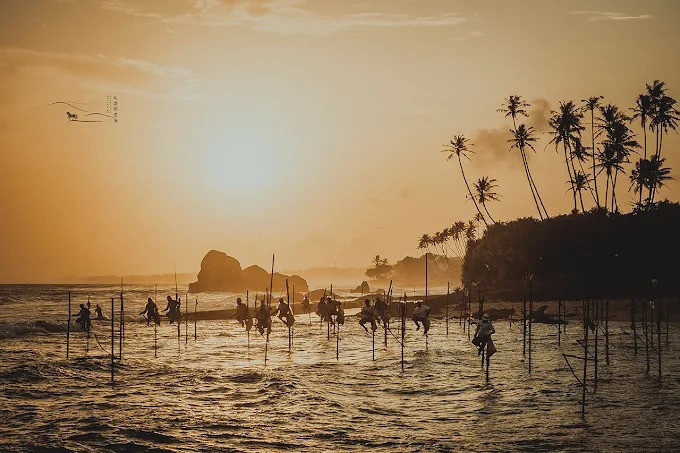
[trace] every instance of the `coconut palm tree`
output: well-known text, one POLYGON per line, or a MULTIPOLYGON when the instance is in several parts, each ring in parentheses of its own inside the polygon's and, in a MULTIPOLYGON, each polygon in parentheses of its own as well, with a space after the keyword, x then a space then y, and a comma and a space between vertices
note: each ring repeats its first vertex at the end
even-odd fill
MULTIPOLYGON (((528 117, 527 108, 531 105, 526 102, 518 95, 510 95, 501 106, 497 111, 503 113, 506 118, 511 117, 513 124, 513 128, 511 131, 516 138, 518 129, 517 124, 517 117, 528 117)), ((539 212, 539 218, 544 219, 543 214, 539 205, 539 201, 546 218, 549 217, 546 211, 530 170, 524 146, 518 148, 522 159, 526 177, 529 183, 532 196, 539 212)))
MULTIPOLYGON (((420 250, 427 249, 429 248, 430 240, 430 236, 427 234, 423 234, 419 240, 418 245, 418 249, 420 250)), ((379 260, 379 255, 378 258, 379 260)))
POLYGON ((442 151, 449 154, 446 160, 450 160, 455 156, 458 160, 461 172, 465 185, 478 213, 482 218, 483 222, 488 226, 488 224, 483 216, 467 181, 462 164, 462 157, 469 158, 468 154, 473 153, 473 152, 470 148, 472 145, 469 140, 462 135, 458 135, 453 137, 442 151))
POLYGON ((668 129, 676 130, 679 112, 675 106, 677 101, 666 94, 667 89, 664 82, 656 80, 650 85, 647 83, 646 88, 651 105, 651 110, 649 128, 655 132, 655 155, 660 156, 663 140, 663 135, 668 133, 668 129))
POLYGON ((595 132, 595 119, 594 112, 599 106, 600 101, 604 96, 595 96, 581 101, 585 103, 584 109, 590 111, 591 117, 591 140, 592 162, 592 178, 594 187, 595 201, 598 208, 600 207, 599 194, 597 185, 596 162, 595 132))
POLYGON ((563 145, 565 162, 568 172, 574 206, 574 210, 577 210, 577 191, 574 182, 576 171, 574 164, 572 151, 573 147, 573 143, 581 138, 581 132, 585 129, 581 124, 583 114, 581 110, 577 108, 573 101, 560 102, 559 112, 553 111, 549 120, 549 125, 552 129, 551 133, 554 138, 549 142, 555 144, 556 150, 560 143, 563 145))
MULTIPOLYGON (((520 124, 517 128, 510 130, 512 137, 508 142, 512 144, 509 150, 518 149, 525 165, 525 169, 529 169, 525 150, 528 148, 536 152, 536 151, 532 143, 537 140, 534 135, 534 131, 533 127, 520 124)), ((532 192, 532 194, 540 219, 549 218, 549 216, 536 187, 533 185, 533 181, 528 172, 527 175, 532 192)))
POLYGON ((656 190, 664 186, 667 180, 673 179, 670 175, 670 168, 664 167, 665 158, 660 158, 654 156, 650 159, 643 158, 636 162, 635 167, 632 171, 630 176, 631 184, 630 188, 634 189, 635 193, 642 193, 644 187, 648 190, 650 195, 645 199, 647 205, 652 204, 656 190))
POLYGON ((473 184, 477 195, 477 201, 481 204, 489 218, 495 224, 496 222, 488 211, 487 202, 500 200, 500 195, 494 191, 497 189, 497 180, 495 179, 484 176, 475 183, 473 184))
POLYGON ((628 118, 619 112, 615 108, 603 113, 603 118, 604 122, 601 126, 602 130, 606 133, 606 137, 603 141, 603 148, 598 157, 600 167, 606 172, 607 178, 607 189, 605 195, 605 206, 612 211, 616 211, 618 207, 616 199, 616 186, 618 173, 624 173, 623 164, 630 161, 629 156, 637 150, 640 146, 638 142, 634 139, 634 135, 627 125, 628 118), (611 208, 608 203, 609 199, 608 194, 610 181, 612 186, 611 199, 611 208))
POLYGON ((589 188, 589 179, 587 174, 582 170, 577 170, 576 175, 575 173, 573 182, 576 188, 579 195, 580 203, 582 211, 585 212, 584 202, 583 204, 582 190, 589 188))
MULTIPOLYGON (((648 119, 653 117, 654 111, 654 107, 652 103, 652 100, 649 94, 639 94, 635 101, 635 106, 631 109, 633 112, 632 119, 639 119, 644 138, 643 141, 643 159, 647 160, 647 123, 648 119)), ((643 185, 640 185, 636 190, 639 194, 638 204, 642 205, 642 189, 643 185)), ((641 164, 642 159, 636 163, 636 168, 645 164, 641 164)))
POLYGON ((466 224, 465 235, 466 239, 468 242, 476 239, 477 228, 477 224, 478 222, 474 219, 471 220, 466 224))

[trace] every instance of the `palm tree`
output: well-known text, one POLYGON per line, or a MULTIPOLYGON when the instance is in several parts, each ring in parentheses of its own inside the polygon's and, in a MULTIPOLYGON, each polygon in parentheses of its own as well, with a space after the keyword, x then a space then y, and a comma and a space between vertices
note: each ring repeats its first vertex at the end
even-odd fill
POLYGON ((641 159, 637 162, 630 176, 631 184, 630 188, 634 189, 635 193, 642 193, 643 187, 648 189, 650 194, 646 200, 646 204, 652 204, 656 190, 664 186, 664 182, 668 180, 673 179, 670 175, 670 169, 662 166, 665 162, 665 158, 659 158, 653 155, 651 159, 641 159))
POLYGON ((477 211, 482 217, 483 222, 488 226, 488 224, 483 216, 467 181, 462 164, 462 157, 469 158, 468 154, 474 152, 468 147, 472 146, 469 140, 462 135, 457 135, 445 145, 445 148, 441 151, 449 153, 447 160, 451 160, 455 156, 457 157, 464 182, 477 211))
POLYGON ((576 189, 579 194, 580 203, 582 211, 585 212, 585 210, 582 195, 582 190, 589 187, 589 179, 587 174, 582 170, 577 170, 577 172, 574 176, 573 182, 576 189))
POLYGON ((581 124, 583 114, 571 100, 567 102, 560 102, 560 107, 559 112, 553 111, 549 122, 550 127, 554 130, 550 133, 554 136, 550 143, 554 143, 556 148, 562 143, 564 151, 565 163, 568 171, 575 211, 577 207, 576 187, 574 183, 574 178, 576 174, 576 170, 573 161, 572 146, 575 141, 581 139, 581 132, 585 129, 581 124))
MULTIPOLYGON (((512 117, 513 129, 511 131, 516 138, 518 134, 517 120, 518 116, 528 117, 527 108, 531 105, 526 102, 518 95, 510 95, 501 106, 497 111, 503 113, 505 118, 512 117)), ((549 217, 546 211, 529 167, 524 146, 520 146, 519 149, 525 171, 526 176, 530 186, 531 193, 538 210, 540 219, 543 219, 543 214, 539 205, 539 201, 545 213, 545 218, 549 217)))
POLYGON ((510 150, 515 148, 519 150, 524 163, 533 198, 539 214, 539 217, 542 221, 545 213, 545 218, 550 218, 544 206, 537 189, 533 183, 533 179, 530 175, 528 163, 525 150, 529 148, 536 152, 536 151, 532 143, 537 140, 534 135, 534 131, 533 127, 521 124, 516 128, 510 131, 513 137, 507 142, 512 143, 510 150))
POLYGON ((591 115, 591 140, 592 162, 592 178, 594 186, 595 201, 598 208, 600 207, 599 194, 597 186, 596 161, 595 132, 594 133, 595 123, 594 111, 599 107, 599 103, 603 96, 595 96, 581 101, 585 103, 584 108, 590 111, 591 115))
POLYGON ((613 175, 615 171, 623 170, 619 158, 613 145, 605 141, 601 150, 599 151, 597 156, 600 169, 598 173, 605 171, 606 177, 606 182, 605 201, 604 205, 608 210, 608 201, 610 181, 613 181, 613 175))
POLYGON ((616 211, 618 207, 616 199, 616 185, 619 172, 625 173, 622 164, 629 162, 629 158, 630 154, 635 152, 640 146, 638 142, 634 139, 634 135, 627 125, 629 118, 619 111, 615 106, 610 105, 601 108, 602 118, 598 128, 606 133, 606 137, 603 142, 603 150, 598 154, 599 164, 606 173, 607 177, 607 190, 605 194, 605 207, 609 208, 608 199, 609 185, 610 181, 612 186, 611 205, 611 211, 616 211))
MULTIPOLYGON (((427 234, 423 234, 419 240, 418 247, 419 250, 426 249, 429 251, 429 247, 431 240, 429 235, 427 234)), ((379 255, 375 256, 378 260, 380 259, 379 255)), ((375 257, 374 260, 375 262, 375 257)))
POLYGON ((476 239, 477 227, 477 222, 475 219, 471 219, 473 220, 468 221, 465 231, 465 236, 468 242, 476 239))
POLYGON ((656 139, 655 150, 655 155, 660 155, 663 138, 663 133, 668 131, 668 127, 674 130, 677 124, 677 111, 674 106, 676 101, 666 95, 666 91, 665 82, 655 80, 652 85, 646 84, 647 94, 650 99, 652 113, 651 114, 650 129, 654 130, 656 139))
MULTIPOLYGON (((652 117, 654 113, 654 109, 650 95, 646 94, 639 94, 635 101, 635 106, 631 109, 633 112, 632 120, 639 118, 641 127, 643 131, 644 140, 643 143, 644 155, 643 159, 647 160, 647 120, 652 117)), ((636 190, 639 194, 638 204, 642 205, 642 189, 643 185, 640 185, 636 190)), ((640 166, 640 162, 636 163, 636 168, 640 166)))
POLYGON ((496 183, 497 179, 491 179, 485 176, 477 181, 474 185, 477 197, 477 201, 481 204, 489 218, 494 224, 496 222, 491 215, 488 210, 486 203, 490 201, 500 201, 500 195, 494 191, 498 187, 496 183))

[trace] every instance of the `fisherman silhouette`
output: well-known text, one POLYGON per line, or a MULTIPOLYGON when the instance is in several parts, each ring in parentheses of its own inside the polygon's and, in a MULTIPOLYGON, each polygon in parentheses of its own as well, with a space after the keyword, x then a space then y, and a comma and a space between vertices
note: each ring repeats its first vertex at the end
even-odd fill
POLYGON ((103 319, 104 316, 103 315, 101 307, 100 307, 98 303, 95 308, 96 319, 103 319))
POLYGON ((416 325, 416 330, 420 330, 420 323, 422 323, 424 328, 423 332, 426 336, 428 334, 430 327, 430 321, 429 317, 430 311, 430 307, 422 303, 422 301, 417 301, 412 318, 412 319, 416 325))
POLYGON ((265 327, 267 330, 267 334, 271 333, 271 314, 265 303, 264 299, 261 303, 256 315, 257 327, 260 335, 264 335, 265 327))
POLYGON ((90 310, 87 309, 84 304, 80 304, 80 310, 76 319, 75 322, 80 324, 82 330, 89 330, 90 326, 90 310))
POLYGON ((307 295, 303 299, 302 303, 303 313, 309 313, 311 310, 310 301, 307 295))
POLYGON ((180 322, 179 321, 180 315, 179 316, 180 310, 180 299, 175 300, 170 297, 172 296, 167 296, 167 305, 163 312, 167 311, 168 313, 166 315, 169 319, 171 325, 176 321, 180 322))
POLYGON ((368 329, 365 324, 370 322, 372 330, 373 331, 377 330, 377 327, 375 319, 375 312, 374 308, 370 304, 370 300, 365 298, 364 305, 361 310, 361 318, 359 322, 360 326, 364 328, 364 329, 368 334, 368 329))
POLYGON ((147 322, 147 327, 153 320, 155 323, 157 309, 156 305, 152 298, 149 297, 146 305, 144 309, 139 315, 144 315, 147 322))
POLYGON ((239 296, 236 301, 237 302, 236 311, 236 319, 243 328, 247 321, 250 316, 248 308, 245 304, 242 303, 242 300, 239 296))
POLYGON ((477 325, 472 343, 478 347, 478 356, 483 351, 487 343, 491 341, 491 335, 495 333, 495 329, 492 323, 491 323, 489 314, 485 313, 480 321, 477 325))

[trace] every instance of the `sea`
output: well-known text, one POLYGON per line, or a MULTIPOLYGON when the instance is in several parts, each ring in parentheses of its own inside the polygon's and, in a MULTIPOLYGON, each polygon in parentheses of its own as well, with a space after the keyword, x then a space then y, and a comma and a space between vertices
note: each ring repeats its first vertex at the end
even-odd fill
MULTIPOLYGON (((610 321, 609 360, 606 364, 604 340, 598 343, 598 383, 594 387, 594 361, 589 359, 585 416, 580 413, 582 362, 573 357, 583 353, 578 341, 584 332, 575 319, 558 340, 556 325, 533 324, 531 341, 531 367, 522 352, 522 329, 517 323, 495 320, 495 353, 490 359, 488 375, 459 319, 434 319, 427 337, 408 319, 402 344, 400 319, 393 319, 387 332, 380 327, 374 336, 363 331, 351 309, 338 331, 329 330, 314 314, 297 314, 290 341, 288 327, 276 321, 268 341, 253 329, 249 334, 234 320, 192 321, 191 312, 233 308, 238 294, 212 292, 189 296, 189 322, 179 325, 148 326, 139 315, 148 297, 175 296, 175 287, 124 286, 125 328, 121 358, 119 320, 120 286, 0 285, 0 451, 77 451, 232 452, 275 451, 315 452, 336 451, 432 452, 443 451, 489 452, 536 451, 599 452, 622 451, 680 451, 680 328, 673 322, 662 339, 662 375, 659 381, 657 350, 650 350, 650 373, 646 371, 645 345, 635 353, 627 323, 610 321), (66 358, 69 290, 74 315, 80 303, 99 304, 108 318, 114 298, 113 381, 111 375, 111 326, 108 320, 94 322, 89 336, 72 323, 66 358)), ((186 285, 177 289, 184 296, 186 285)))

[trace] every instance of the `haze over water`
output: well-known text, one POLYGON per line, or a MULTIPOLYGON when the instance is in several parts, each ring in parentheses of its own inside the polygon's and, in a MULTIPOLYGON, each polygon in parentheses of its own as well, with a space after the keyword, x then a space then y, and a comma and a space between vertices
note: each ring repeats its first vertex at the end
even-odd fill
MULTIPOLYGON (((561 351, 557 346, 554 326, 534 324, 533 374, 529 377, 521 357, 521 330, 504 322, 496 322, 495 342, 499 352, 491 360, 489 384, 485 381, 479 358, 456 320, 450 322, 448 338, 443 320, 434 320, 427 348, 423 337, 408 320, 404 372, 400 368, 400 346, 390 333, 385 349, 382 329, 376 334, 376 361, 371 361, 371 336, 365 335, 351 315, 340 331, 340 357, 337 361, 335 336, 329 342, 315 315, 298 315, 295 327, 293 351, 288 353, 287 328, 275 322, 264 368, 264 340, 252 330, 249 350, 246 335, 236 321, 198 321, 198 339, 194 341, 191 323, 186 345, 183 324, 179 346, 176 327, 164 322, 158 330, 158 358, 154 358, 153 329, 140 322, 127 321, 123 361, 116 367, 116 385, 110 386, 110 329, 109 323, 95 322, 89 352, 85 352, 86 334, 76 331, 72 333, 71 360, 65 360, 65 333, 53 318, 47 328, 12 331, 9 326, 37 320, 38 312, 65 313, 64 287, 0 287, 1 312, 0 371, 0 450, 25 451, 45 447, 82 451, 118 450, 183 451, 362 451, 369 447, 379 451, 673 451, 680 448, 678 434, 680 390, 676 324, 670 324, 670 344, 665 351, 663 385, 645 377, 644 351, 634 360, 629 338, 622 333, 625 323, 611 322, 611 365, 601 364, 598 394, 590 394, 585 422, 578 415, 580 390, 565 364, 560 352, 578 353, 575 341, 582 334, 578 321, 568 327, 561 351), (44 295, 42 300, 35 299, 36 290, 44 295), (22 311, 28 305, 36 311, 22 311)), ((86 293, 108 313, 115 287, 76 288, 73 298, 79 304, 86 293)), ((141 311, 147 287, 126 288, 126 313, 135 314, 141 311)), ((399 322, 395 319, 391 328, 398 337, 399 322)))

